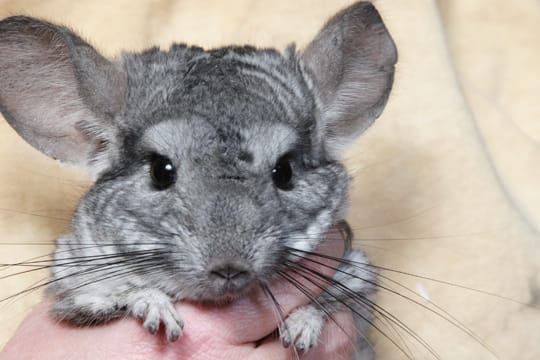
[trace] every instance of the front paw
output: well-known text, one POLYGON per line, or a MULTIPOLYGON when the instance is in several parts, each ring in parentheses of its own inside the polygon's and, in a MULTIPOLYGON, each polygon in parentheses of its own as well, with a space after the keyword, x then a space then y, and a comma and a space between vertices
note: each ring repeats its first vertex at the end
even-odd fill
POLYGON ((166 336, 169 341, 174 342, 180 337, 184 325, 182 320, 173 305, 171 298, 159 290, 147 289, 140 290, 130 296, 130 310, 133 315, 143 321, 143 327, 153 334, 158 331, 160 323, 164 325, 166 336))
POLYGON ((298 351, 305 351, 316 345, 320 336, 326 320, 324 313, 318 309, 312 303, 301 307, 293 311, 279 327, 279 332, 283 345, 287 347, 291 345, 294 345, 298 351))

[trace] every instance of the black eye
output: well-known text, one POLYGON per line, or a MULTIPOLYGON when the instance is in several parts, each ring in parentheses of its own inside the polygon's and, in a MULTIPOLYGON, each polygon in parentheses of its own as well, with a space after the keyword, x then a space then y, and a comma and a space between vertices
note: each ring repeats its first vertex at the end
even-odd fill
POLYGON ((151 177, 154 187, 158 190, 164 190, 171 186, 176 180, 176 170, 173 165, 171 160, 163 156, 159 155, 152 155, 150 159, 150 173, 151 177))
POLYGON ((284 190, 291 190, 293 186, 291 181, 293 173, 289 158, 288 156, 282 156, 277 162, 274 167, 272 171, 272 179, 274 183, 279 189, 284 190))

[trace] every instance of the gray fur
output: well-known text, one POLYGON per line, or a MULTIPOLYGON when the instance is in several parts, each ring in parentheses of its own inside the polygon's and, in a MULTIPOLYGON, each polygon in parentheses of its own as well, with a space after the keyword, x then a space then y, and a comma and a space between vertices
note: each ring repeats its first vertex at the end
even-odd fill
MULTIPOLYGON (((0 110, 22 137, 42 152, 59 159, 88 165, 97 177, 95 184, 79 203, 70 232, 59 239, 49 294, 55 298, 54 316, 79 324, 96 324, 131 313, 145 320, 143 325, 153 333, 162 322, 171 341, 181 334, 182 322, 170 304, 177 300, 224 302, 239 296, 260 283, 270 282, 287 258, 285 246, 310 251, 316 248, 332 224, 336 223, 344 216, 349 178, 344 168, 338 161, 341 145, 367 128, 381 112, 390 91, 396 58, 394 45, 373 5, 361 1, 336 15, 302 54, 290 47, 283 55, 274 50, 249 47, 227 47, 208 51, 185 45, 173 45, 167 52, 155 48, 139 53, 126 53, 112 63, 66 28, 28 17, 14 17, 0 21, 0 110), (168 157, 176 169, 177 181, 169 188, 159 191, 152 185, 150 170, 153 153, 168 157), (294 183, 290 190, 278 189, 272 182, 272 168, 281 156, 290 153, 294 183), (74 264, 73 260, 84 256, 87 261, 74 264)), ((364 282, 342 279, 352 290, 369 297, 373 292, 374 273, 363 271, 364 282)), ((315 324, 296 343, 299 348, 309 348, 317 340, 315 324)), ((330 295, 319 298, 331 311, 340 305, 330 295)), ((350 251, 347 257, 367 261, 361 251, 350 251)), ((290 318, 301 319, 314 311, 311 306, 290 318)), ((291 329, 302 329, 302 325, 289 323, 291 329)), ((365 308, 358 311, 370 317, 365 308)))

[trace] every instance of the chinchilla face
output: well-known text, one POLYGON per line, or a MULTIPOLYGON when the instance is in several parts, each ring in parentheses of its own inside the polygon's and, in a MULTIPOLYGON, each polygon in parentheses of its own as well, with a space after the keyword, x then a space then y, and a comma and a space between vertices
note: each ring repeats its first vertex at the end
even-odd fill
POLYGON ((72 266, 52 269, 57 294, 81 286, 83 275, 90 282, 106 278, 118 279, 117 287, 147 287, 151 285, 176 299, 217 300, 233 297, 259 281, 267 282, 286 261, 286 249, 313 250, 333 223, 341 218, 346 198, 348 178, 339 160, 343 148, 373 123, 384 107, 393 81, 396 48, 376 10, 368 3, 359 3, 335 15, 302 53, 291 47, 283 53, 249 47, 228 47, 211 51, 175 44, 167 52, 154 48, 141 53, 128 53, 111 62, 67 28, 27 17, 11 17, 0 22, 0 109, 8 121, 27 142, 52 158, 89 167, 97 181, 82 201, 75 215, 71 232, 60 239, 55 259, 56 263, 78 256, 114 259, 116 263, 100 263, 90 270, 72 266))
POLYGON ((274 51, 260 51, 249 48, 229 48, 208 52, 177 46, 167 52, 150 51, 141 55, 126 55, 122 61, 129 84, 126 106, 114 121, 121 125, 114 143, 119 145, 114 159, 103 171, 96 183, 81 203, 74 221, 73 236, 82 242, 115 243, 117 248, 109 251, 131 252, 166 248, 162 266, 155 276, 169 282, 165 287, 173 293, 183 293, 193 299, 215 299, 233 294, 257 280, 268 281, 283 261, 286 246, 310 251, 316 246, 343 206, 347 187, 347 176, 342 166, 329 157, 317 136, 316 118, 320 117, 294 51, 283 56, 274 51))

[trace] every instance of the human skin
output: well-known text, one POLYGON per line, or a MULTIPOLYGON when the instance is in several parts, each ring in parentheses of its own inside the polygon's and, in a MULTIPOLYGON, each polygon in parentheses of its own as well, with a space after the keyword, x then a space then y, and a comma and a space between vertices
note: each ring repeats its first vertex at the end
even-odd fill
MULTIPOLYGON (((295 359, 293 348, 285 348, 279 339, 270 336, 259 342, 278 327, 279 320, 272 302, 261 290, 257 289, 230 303, 223 305, 205 305, 183 302, 175 305, 185 324, 183 334, 177 342, 169 343, 161 332, 153 335, 148 333, 136 318, 130 317, 99 326, 78 328, 52 318, 48 313, 49 303, 45 301, 35 307, 24 321, 0 354, 0 360, 54 360, 100 360, 152 360, 187 359, 192 360, 231 359, 295 359)), ((319 340, 319 344, 305 353, 301 353, 301 359, 316 360, 350 358, 354 350, 355 331, 351 313, 347 309, 332 315, 333 320, 327 322, 319 340)), ((270 288, 285 315, 297 307, 308 303, 309 299, 289 283, 277 281, 271 284, 270 288)), ((343 254, 343 242, 338 232, 334 230, 316 252, 338 257, 343 254)), ((313 294, 321 292, 317 286, 302 281, 313 294)), ((316 269, 331 277, 331 268, 318 265, 316 269)), ((328 265, 335 266, 333 262, 327 261, 328 265)))

